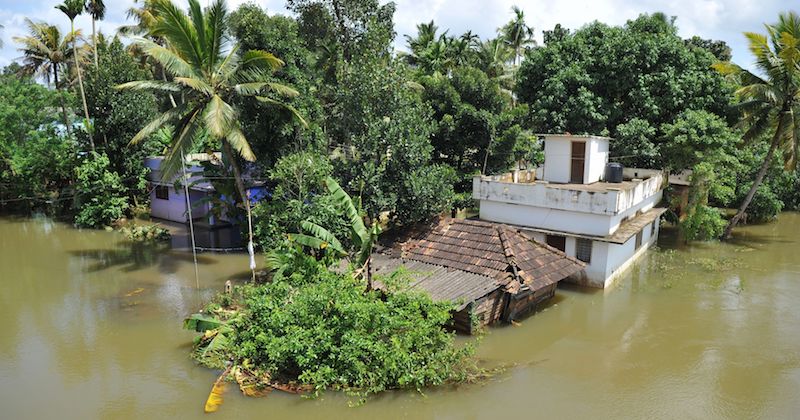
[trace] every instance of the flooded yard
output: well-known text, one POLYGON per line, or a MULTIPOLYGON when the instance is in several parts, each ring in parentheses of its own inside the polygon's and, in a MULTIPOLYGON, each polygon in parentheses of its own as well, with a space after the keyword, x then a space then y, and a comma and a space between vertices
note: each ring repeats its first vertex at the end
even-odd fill
MULTIPOLYGON (((776 223, 741 228, 734 242, 684 245, 666 228, 658 244, 608 291, 561 287, 551 305, 519 325, 490 329, 479 346, 479 356, 488 364, 510 365, 508 371, 485 384, 418 393, 387 393, 358 408, 348 408, 346 396, 331 392, 314 401, 276 392, 264 399, 246 399, 232 387, 215 418, 494 418, 515 415, 546 418, 797 418, 800 406, 800 214, 784 213, 776 223)), ((189 253, 162 248, 131 247, 115 232, 79 230, 46 219, 0 218, 0 316, 4 327, 0 343, 0 392, 4 418, 199 418, 216 373, 195 365, 188 355, 194 334, 181 329, 182 318, 200 308, 230 278, 247 278, 247 256, 239 254, 200 254, 198 279, 189 253)))

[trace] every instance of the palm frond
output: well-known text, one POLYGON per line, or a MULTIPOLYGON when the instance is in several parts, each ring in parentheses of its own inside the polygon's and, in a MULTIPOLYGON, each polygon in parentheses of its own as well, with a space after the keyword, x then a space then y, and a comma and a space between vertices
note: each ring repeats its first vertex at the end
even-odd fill
POLYGON ((259 96, 254 97, 260 102, 269 104, 284 108, 290 112, 295 120, 299 122, 303 127, 308 127, 307 123, 298 110, 291 106, 282 102, 267 97, 259 96))
POLYGON ((234 88, 239 93, 246 96, 254 96, 259 94, 266 90, 270 90, 284 97, 295 97, 299 95, 299 92, 288 86, 280 83, 272 82, 249 82, 247 83, 241 83, 234 86, 234 88))
MULTIPOLYGON (((167 40, 181 58, 192 65, 193 68, 202 69, 204 64, 202 48, 198 39, 197 29, 192 24, 191 20, 185 13, 169 0, 156 0, 153 8, 157 11, 159 18, 154 22, 149 35, 162 37, 167 40)), ((193 3, 197 4, 197 0, 190 0, 190 5, 193 3)))
POLYGON ((199 78, 175 77, 174 80, 176 84, 183 85, 204 95, 213 95, 213 88, 203 80, 199 78))
POLYGON ((203 117, 206 127, 211 135, 219 139, 225 137, 231 130, 236 122, 237 115, 235 110, 218 95, 214 95, 208 102, 203 113, 203 117))
POLYGON ((270 53, 262 50, 249 50, 242 55, 240 64, 240 68, 244 70, 255 68, 276 70, 283 66, 284 62, 270 53))
POLYGON ((255 161, 256 158, 246 138, 238 126, 228 132, 224 140, 228 142, 238 153, 242 158, 248 161, 255 161))
POLYGON ((207 12, 207 20, 205 28, 205 42, 202 44, 207 46, 209 56, 208 63, 209 69, 213 69, 217 67, 217 61, 220 56, 224 39, 224 29, 227 12, 224 0, 216 0, 209 8, 207 12))
POLYGON ((150 40, 142 38, 138 38, 135 42, 142 50, 145 54, 151 57, 162 66, 171 74, 177 77, 197 77, 195 70, 189 63, 171 49, 162 46, 150 40))
POLYGON ((133 81, 120 84, 116 86, 116 89, 121 90, 149 90, 171 92, 180 92, 182 89, 180 85, 176 83, 160 80, 141 80, 139 81, 133 81))
POLYGON ((189 111, 176 125, 171 142, 170 147, 163 160, 160 167, 161 175, 163 181, 172 180, 181 168, 183 164, 184 156, 190 151, 197 134, 202 130, 201 120, 203 107, 199 104, 189 111))
POLYGON ((157 117, 150 122, 144 127, 131 139, 129 144, 134 145, 145 139, 158 130, 166 125, 178 120, 187 109, 185 103, 168 110, 157 117))

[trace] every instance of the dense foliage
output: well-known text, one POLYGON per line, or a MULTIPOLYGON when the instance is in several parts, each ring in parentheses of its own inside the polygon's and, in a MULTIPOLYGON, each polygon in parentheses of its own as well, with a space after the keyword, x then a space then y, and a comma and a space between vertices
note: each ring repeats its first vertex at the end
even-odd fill
POLYGON ((316 390, 341 389, 370 393, 399 388, 419 389, 465 379, 471 365, 469 348, 460 349, 455 346, 453 334, 444 331, 443 326, 449 320, 451 307, 446 304, 436 304, 426 295, 419 293, 391 293, 384 300, 375 292, 364 293, 363 284, 347 275, 322 270, 316 279, 302 279, 300 284, 285 281, 245 289, 244 315, 233 323, 234 332, 232 340, 238 360, 246 359, 270 372, 274 378, 312 385, 316 390))
POLYGON ((347 221, 336 209, 332 198, 325 189, 324 180, 332 174, 333 168, 329 161, 318 153, 300 152, 282 157, 270 172, 270 180, 275 183, 271 198, 256 205, 253 211, 255 222, 254 230, 257 245, 263 250, 268 251, 279 247, 285 240, 287 234, 302 231, 301 222, 306 221, 327 227, 337 238, 348 238, 349 234, 347 221))
POLYGON ((677 26, 663 14, 657 13, 629 21, 622 27, 613 27, 596 21, 571 33, 560 28, 557 34, 550 37, 544 47, 530 50, 520 68, 515 89, 519 100, 530 105, 530 123, 536 132, 565 132, 609 135, 618 139, 612 145, 612 157, 630 166, 661 168, 663 164, 661 149, 664 140, 661 129, 662 124, 671 123, 685 110, 703 110, 727 119, 732 90, 711 67, 716 58, 708 49, 696 46, 697 42, 686 42, 677 35, 677 26))
POLYGON ((36 83, 27 76, 18 76, 5 72, 0 77, 0 159, 0 210, 52 210, 60 212, 68 210, 71 204, 69 188, 74 178, 73 169, 77 161, 75 140, 64 133, 58 106, 63 94, 36 83))
POLYGON ((119 175, 110 170, 110 161, 105 154, 91 153, 90 157, 75 169, 76 174, 75 195, 75 205, 77 212, 75 219, 75 225, 83 227, 97 227, 108 226, 123 216, 127 210, 129 204, 126 189, 119 175))
POLYGON ((144 157, 163 153, 165 145, 156 138, 149 138, 137 145, 130 146, 129 142, 134 136, 157 112, 156 98, 151 93, 128 91, 121 91, 116 88, 119 84, 141 79, 148 76, 148 71, 140 67, 136 61, 125 49, 118 37, 108 41, 101 36, 97 46, 99 66, 90 66, 86 71, 86 97, 93 119, 93 127, 98 149, 103 151, 109 159, 111 170, 118 174, 129 194, 131 202, 145 198, 147 194, 147 170, 144 165, 144 157))

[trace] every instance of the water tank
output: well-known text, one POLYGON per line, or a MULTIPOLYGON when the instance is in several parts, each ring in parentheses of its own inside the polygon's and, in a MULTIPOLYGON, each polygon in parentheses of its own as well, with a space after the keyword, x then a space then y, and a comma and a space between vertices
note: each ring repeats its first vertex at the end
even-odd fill
POLYGON ((619 183, 623 182, 623 165, 619 163, 611 162, 606 165, 605 177, 605 181, 611 183, 619 183))

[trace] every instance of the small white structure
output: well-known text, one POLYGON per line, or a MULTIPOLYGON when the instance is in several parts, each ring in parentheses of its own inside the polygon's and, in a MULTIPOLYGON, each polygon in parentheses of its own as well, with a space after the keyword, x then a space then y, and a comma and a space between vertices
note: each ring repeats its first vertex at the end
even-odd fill
POLYGON ((604 181, 609 152, 609 138, 596 136, 548 134, 544 137, 544 164, 535 170, 522 171, 494 176, 476 176, 473 180, 473 198, 480 201, 480 219, 523 227, 533 237, 587 263, 585 272, 569 279, 576 283, 598 287, 606 287, 656 240, 659 232, 659 217, 666 210, 654 207, 661 201, 664 179, 661 171, 630 168, 623 169, 623 182, 613 183, 604 181))
MULTIPOLYGON (((176 189, 176 182, 184 178, 181 172, 169 181, 163 180, 160 167, 164 158, 159 156, 145 158, 145 164, 150 170, 149 178, 151 185, 151 217, 182 223, 188 223, 188 213, 185 191, 182 184, 176 189)), ((203 168, 198 162, 211 160, 212 156, 202 153, 186 155, 186 167, 192 216, 194 220, 208 221, 208 225, 215 225, 225 220, 217 220, 211 211, 211 203, 203 201, 216 191, 209 182, 202 179, 203 168)), ((219 160, 221 156, 217 155, 212 157, 219 160)))

